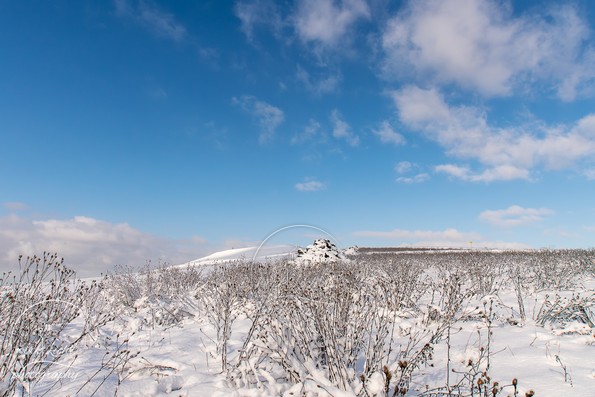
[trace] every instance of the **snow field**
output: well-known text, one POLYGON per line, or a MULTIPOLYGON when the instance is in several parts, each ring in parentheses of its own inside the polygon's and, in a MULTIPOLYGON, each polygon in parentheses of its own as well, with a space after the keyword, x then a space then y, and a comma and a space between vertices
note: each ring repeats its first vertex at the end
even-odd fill
MULTIPOLYGON (((486 252, 383 253, 360 255, 349 253, 347 261, 334 255, 324 256, 322 244, 314 244, 292 262, 286 258, 275 262, 236 261, 211 265, 207 272, 195 267, 163 267, 138 273, 123 268, 103 281, 100 292, 102 309, 112 314, 111 319, 87 334, 84 315, 67 324, 57 339, 72 340, 84 335, 74 348, 59 357, 43 379, 33 379, 32 395, 107 396, 364 396, 514 396, 533 392, 535 396, 595 396, 594 312, 595 296, 595 253, 591 250, 557 250, 486 252), (315 262, 313 258, 333 258, 325 262, 315 262)), ((17 385, 14 392, 20 395, 25 387, 17 385)))

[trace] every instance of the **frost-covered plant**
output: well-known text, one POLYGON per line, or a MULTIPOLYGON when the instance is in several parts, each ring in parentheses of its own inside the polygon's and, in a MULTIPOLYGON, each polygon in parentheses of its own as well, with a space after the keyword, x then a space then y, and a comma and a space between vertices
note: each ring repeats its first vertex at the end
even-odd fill
POLYGON ((573 287, 577 281, 577 277, 586 272, 589 261, 588 258, 592 261, 593 255, 593 250, 562 250, 542 249, 531 253, 524 262, 524 268, 529 271, 532 278, 532 283, 537 291, 548 289, 567 289, 573 287))
POLYGON ((575 320, 587 325, 591 328, 594 328, 595 317, 594 317, 591 309, 595 304, 595 293, 588 296, 583 296, 573 293, 571 298, 566 298, 556 294, 552 301, 549 299, 549 295, 546 295, 545 299, 537 315, 536 324, 543 326, 547 323, 567 323, 575 320))
MULTIPOLYGON (((394 310, 410 309, 414 308, 419 298, 425 294, 430 285, 427 281, 427 279, 422 277, 425 266, 410 255, 402 255, 398 256, 389 254, 377 254, 367 258, 369 271, 375 273, 368 279, 374 282, 376 287, 385 295, 381 298, 388 304, 389 309, 394 310)), ((361 263, 361 258, 355 257, 354 259, 361 263)))
MULTIPOLYGON (((430 310, 427 318, 424 322, 427 328, 422 329, 410 337, 407 347, 401 352, 396 370, 395 376, 394 396, 404 396, 407 392, 415 371, 428 362, 432 357, 434 346, 442 340, 446 331, 450 338, 450 329, 456 321, 463 303, 471 294, 462 292, 462 280, 457 268, 447 270, 442 276, 442 283, 438 286, 439 292, 439 308, 434 316, 430 318, 430 310), (436 323, 435 327, 429 327, 431 319, 436 323)), ((447 364, 447 384, 448 382, 449 369, 447 364)))
POLYGON ((135 308, 135 303, 140 299, 150 297, 166 297, 171 298, 180 296, 193 291, 201 285, 203 278, 201 269, 193 266, 179 267, 160 262, 156 268, 152 268, 149 261, 143 268, 137 270, 129 266, 116 266, 113 273, 108 273, 104 282, 106 294, 113 304, 114 308, 121 307, 135 308))
POLYGON ((317 379, 324 378, 330 380, 332 385, 343 390, 349 390, 358 377, 356 365, 360 356, 365 359, 361 372, 366 378, 381 368, 385 358, 386 345, 390 330, 390 314, 386 309, 386 302, 379 300, 380 294, 371 286, 366 284, 366 276, 356 268, 347 264, 334 264, 331 268, 321 265, 304 268, 301 273, 295 274, 283 288, 282 293, 271 308, 259 334, 262 349, 271 351, 270 357, 286 370, 288 376, 293 383, 303 382, 310 377, 317 379))
POLYGON ((166 263, 159 263, 158 267, 152 269, 149 261, 138 273, 130 266, 117 266, 112 273, 108 273, 104 282, 104 287, 102 294, 107 302, 106 310, 116 314, 123 321, 128 323, 129 328, 138 329, 144 327, 154 328, 158 326, 170 327, 179 324, 183 319, 197 315, 197 306, 191 297, 193 292, 202 285, 203 281, 202 269, 191 266, 182 267, 178 266, 171 266, 166 263))
POLYGON ((19 257, 20 275, 4 274, 0 281, 0 384, 4 385, 1 396, 10 396, 18 389, 28 392, 40 380, 53 364, 65 354, 73 350, 80 341, 110 319, 109 315, 101 312, 99 291, 100 287, 97 283, 86 284, 76 279, 74 271, 67 269, 55 254, 44 253, 43 257, 27 257, 23 264, 19 257), (69 339, 61 338, 62 333, 77 317, 82 317, 83 323, 77 337, 69 339))
POLYGON ((195 293, 195 297, 199 300, 206 316, 215 329, 217 354, 221 360, 221 370, 225 371, 227 367, 227 355, 228 341, 231 335, 233 322, 244 309, 248 303, 247 298, 250 291, 250 263, 243 261, 236 261, 216 265, 206 277, 203 283, 195 293))

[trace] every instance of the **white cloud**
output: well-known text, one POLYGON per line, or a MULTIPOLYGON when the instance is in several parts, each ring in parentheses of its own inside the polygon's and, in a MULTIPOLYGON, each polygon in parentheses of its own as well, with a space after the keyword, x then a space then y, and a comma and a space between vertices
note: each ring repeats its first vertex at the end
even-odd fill
POLYGON ((198 48, 198 52, 204 62, 212 68, 218 71, 219 67, 219 60, 221 56, 221 51, 217 49, 213 48, 205 47, 198 48))
POLYGON ((297 190, 302 191, 312 191, 312 192, 324 189, 326 189, 326 186, 322 183, 318 181, 313 180, 302 183, 299 183, 294 186, 297 190))
POLYGON ((444 165, 440 165, 435 167, 435 172, 443 172, 456 177, 463 179, 469 179, 472 173, 468 167, 462 167, 452 164, 448 164, 444 165))
MULTIPOLYGON (((304 44, 310 46, 313 51, 319 59, 319 65, 326 64, 322 60, 324 52, 346 47, 352 41, 354 25, 360 20, 370 20, 370 10, 366 0, 296 0, 292 6, 269 0, 239 0, 234 7, 234 14, 241 20, 241 29, 249 42, 254 42, 256 28, 260 25, 269 28, 278 39, 284 38, 287 44, 294 42, 296 37, 304 44), (290 34, 286 34, 288 30, 293 30, 290 34)), ((330 86, 334 85, 341 80, 341 76, 337 74, 320 81, 330 86)))
POLYGON ((576 239, 581 239, 582 237, 582 236, 575 232, 567 232, 563 230, 562 230, 559 232, 560 236, 567 237, 575 238, 576 239))
POLYGON ((305 127, 303 132, 297 134, 292 138, 291 143, 293 144, 302 143, 313 139, 318 133, 320 129, 320 124, 313 119, 309 119, 309 124, 305 127))
POLYGON ((583 226, 584 229, 590 232, 595 232, 595 226, 583 226))
POLYGON ((525 208, 515 205, 513 205, 506 209, 493 211, 494 210, 488 210, 484 211, 479 215, 479 219, 494 225, 504 227, 524 226, 534 224, 540 222, 544 216, 554 214, 554 211, 546 208, 535 209, 533 208, 525 208))
POLYGON ((472 240, 474 248, 507 249, 526 249, 531 247, 521 243, 497 241, 487 241, 480 235, 474 232, 467 233, 459 231, 455 229, 447 229, 444 231, 412 231, 396 229, 390 232, 368 231, 358 231, 353 233, 354 236, 365 238, 376 238, 386 240, 391 240, 404 241, 403 246, 409 245, 409 241, 415 247, 458 247, 469 248, 472 240))
POLYGON ((311 80, 309 73, 298 65, 297 68, 297 73, 296 75, 298 80, 302 81, 307 89, 318 96, 320 96, 323 94, 332 93, 336 91, 338 85, 342 80, 342 75, 339 73, 334 74, 330 74, 317 80, 311 80))
POLYGON ((529 179, 531 169, 541 163, 548 169, 563 169, 574 166, 576 162, 595 154, 595 114, 591 114, 583 118, 572 126, 561 126, 551 127, 538 123, 512 128, 498 128, 489 126, 485 111, 479 107, 467 106, 449 107, 440 93, 435 89, 422 89, 416 86, 407 86, 399 90, 389 92, 393 99, 398 110, 400 122, 412 129, 421 131, 429 138, 437 142, 447 150, 447 154, 464 159, 476 159, 489 168, 481 174, 474 174, 469 168, 450 164, 438 166, 436 171, 445 172, 463 179, 474 181, 508 180, 521 178, 529 179))
POLYGON ((520 169, 511 165, 503 165, 488 169, 480 173, 473 173, 467 165, 462 167, 454 164, 445 164, 434 167, 434 171, 445 173, 458 178, 469 181, 477 182, 481 181, 486 182, 490 182, 496 180, 530 179, 528 169, 520 169))
POLYGON ((333 123, 333 135, 335 138, 344 139, 352 146, 357 146, 359 143, 359 137, 351 132, 351 128, 347 122, 341 120, 342 114, 336 109, 332 111, 330 118, 333 123))
POLYGON ((298 36, 305 42, 313 42, 327 46, 333 46, 338 44, 340 39, 345 36, 352 24, 361 18, 369 18, 370 14, 368 4, 363 0, 344 0, 340 1, 326 0, 300 0, 297 12, 294 18, 294 23, 298 36))
POLYGON ((411 170, 412 166, 412 165, 410 162, 406 161, 401 161, 403 162, 399 162, 395 167, 395 170, 399 173, 405 173, 411 170))
POLYGON ((451 228, 444 231, 412 231, 396 229, 390 232, 368 231, 359 231, 354 233, 355 236, 360 237, 373 237, 389 239, 402 239, 425 240, 465 241, 478 240, 483 238, 475 232, 469 233, 464 233, 451 228))
POLYGON ((431 126, 446 124, 452 119, 451 112, 442 95, 434 88, 427 90, 422 89, 413 85, 403 87, 401 90, 389 91, 388 94, 392 97, 399 112, 399 117, 401 122, 410 127, 416 129, 420 129, 425 127, 431 123, 431 126))
POLYGON ((257 247, 259 246, 261 242, 252 242, 245 238, 244 239, 232 238, 224 241, 222 245, 222 249, 225 250, 242 248, 257 247))
POLYGON ((159 10, 157 6, 154 2, 141 0, 136 1, 124 0, 115 0, 116 14, 121 17, 128 17, 133 19, 145 26, 156 35, 168 38, 174 41, 180 41, 185 37, 187 32, 185 27, 175 20, 174 16, 159 10))
POLYGON ((263 101, 259 101, 256 97, 249 95, 245 95, 238 99, 235 97, 232 98, 233 103, 241 107, 245 111, 251 114, 258 119, 261 129, 261 133, 259 137, 259 142, 262 144, 266 143, 272 139, 275 133, 276 128, 284 121, 284 112, 281 110, 263 101))
POLYGON ((254 27, 259 24, 271 26, 275 32, 278 32, 282 25, 282 21, 274 2, 269 0, 256 0, 254 1, 240 1, 235 4, 234 9, 234 13, 241 21, 241 29, 249 41, 253 41, 254 37, 254 27))
POLYGON ((0 218, 0 268, 4 271, 18 271, 18 256, 42 255, 44 251, 58 254, 65 259, 65 265, 77 271, 79 277, 95 276, 113 269, 113 265, 143 266, 148 259, 156 263, 158 259, 174 264, 183 263, 210 254, 214 247, 203 238, 196 236, 186 239, 168 239, 135 229, 126 223, 115 224, 78 215, 72 219, 60 220, 56 219, 34 220, 11 214, 0 218))
POLYGON ((595 59, 593 48, 584 45, 591 36, 591 31, 586 21, 577 15, 576 9, 569 5, 550 9, 542 15, 513 16, 509 3, 490 0, 415 0, 388 23, 383 35, 382 43, 386 58, 383 69, 385 77, 408 75, 419 79, 442 84, 457 83, 463 88, 475 90, 487 96, 511 94, 515 86, 523 87, 540 79, 552 81, 559 97, 565 100, 571 100, 582 91, 592 91, 595 59))
POLYGON ((400 177, 396 179, 397 182, 412 183, 420 183, 424 182, 430 178, 430 176, 426 173, 422 173, 412 177, 400 177))
POLYGON ((549 229, 545 229, 542 233, 543 235, 550 236, 556 236, 567 237, 577 239, 582 239, 582 236, 575 232, 569 232, 565 230, 565 226, 560 226, 555 228, 549 229))
POLYGON ((392 143, 397 146, 406 144, 405 138, 400 134, 394 131, 392 127, 389 122, 386 120, 381 123, 380 129, 376 130, 372 130, 372 132, 380 137, 381 142, 386 143, 392 143))
POLYGON ((595 169, 589 169, 584 171, 584 175, 586 176, 588 180, 594 180, 595 178, 595 169))

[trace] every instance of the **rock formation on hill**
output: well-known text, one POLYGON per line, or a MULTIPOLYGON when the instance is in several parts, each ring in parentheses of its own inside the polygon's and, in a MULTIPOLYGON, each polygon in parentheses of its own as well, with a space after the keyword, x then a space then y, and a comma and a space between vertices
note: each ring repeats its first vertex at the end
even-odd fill
POLYGON ((350 247, 343 250, 343 254, 348 255, 357 255, 359 252, 359 247, 356 245, 354 245, 350 247))
POLYGON ((327 263, 341 261, 347 261, 349 260, 345 255, 342 250, 336 247, 337 246, 327 239, 316 239, 313 244, 308 246, 304 249, 298 249, 295 262, 299 264, 320 263, 327 263))

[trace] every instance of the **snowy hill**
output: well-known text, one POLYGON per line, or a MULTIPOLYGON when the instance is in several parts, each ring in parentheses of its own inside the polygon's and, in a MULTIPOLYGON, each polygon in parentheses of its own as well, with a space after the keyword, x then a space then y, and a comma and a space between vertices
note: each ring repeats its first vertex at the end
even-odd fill
POLYGON ((295 255, 300 248, 299 246, 291 245, 275 245, 273 246, 251 247, 227 250, 218 252, 205 257, 201 258, 182 264, 182 266, 191 265, 211 265, 223 262, 243 259, 250 260, 263 261, 269 259, 279 259, 283 257, 288 257, 290 258, 295 255))
POLYGON ((251 247, 227 250, 222 251, 185 263, 179 266, 194 265, 211 265, 224 262, 243 259, 260 261, 273 260, 284 258, 295 259, 297 263, 312 263, 323 262, 346 261, 350 260, 345 255, 354 255, 358 253, 358 246, 353 246, 342 250, 327 239, 316 239, 313 244, 306 247, 305 249, 296 245, 280 245, 256 247, 251 247))

